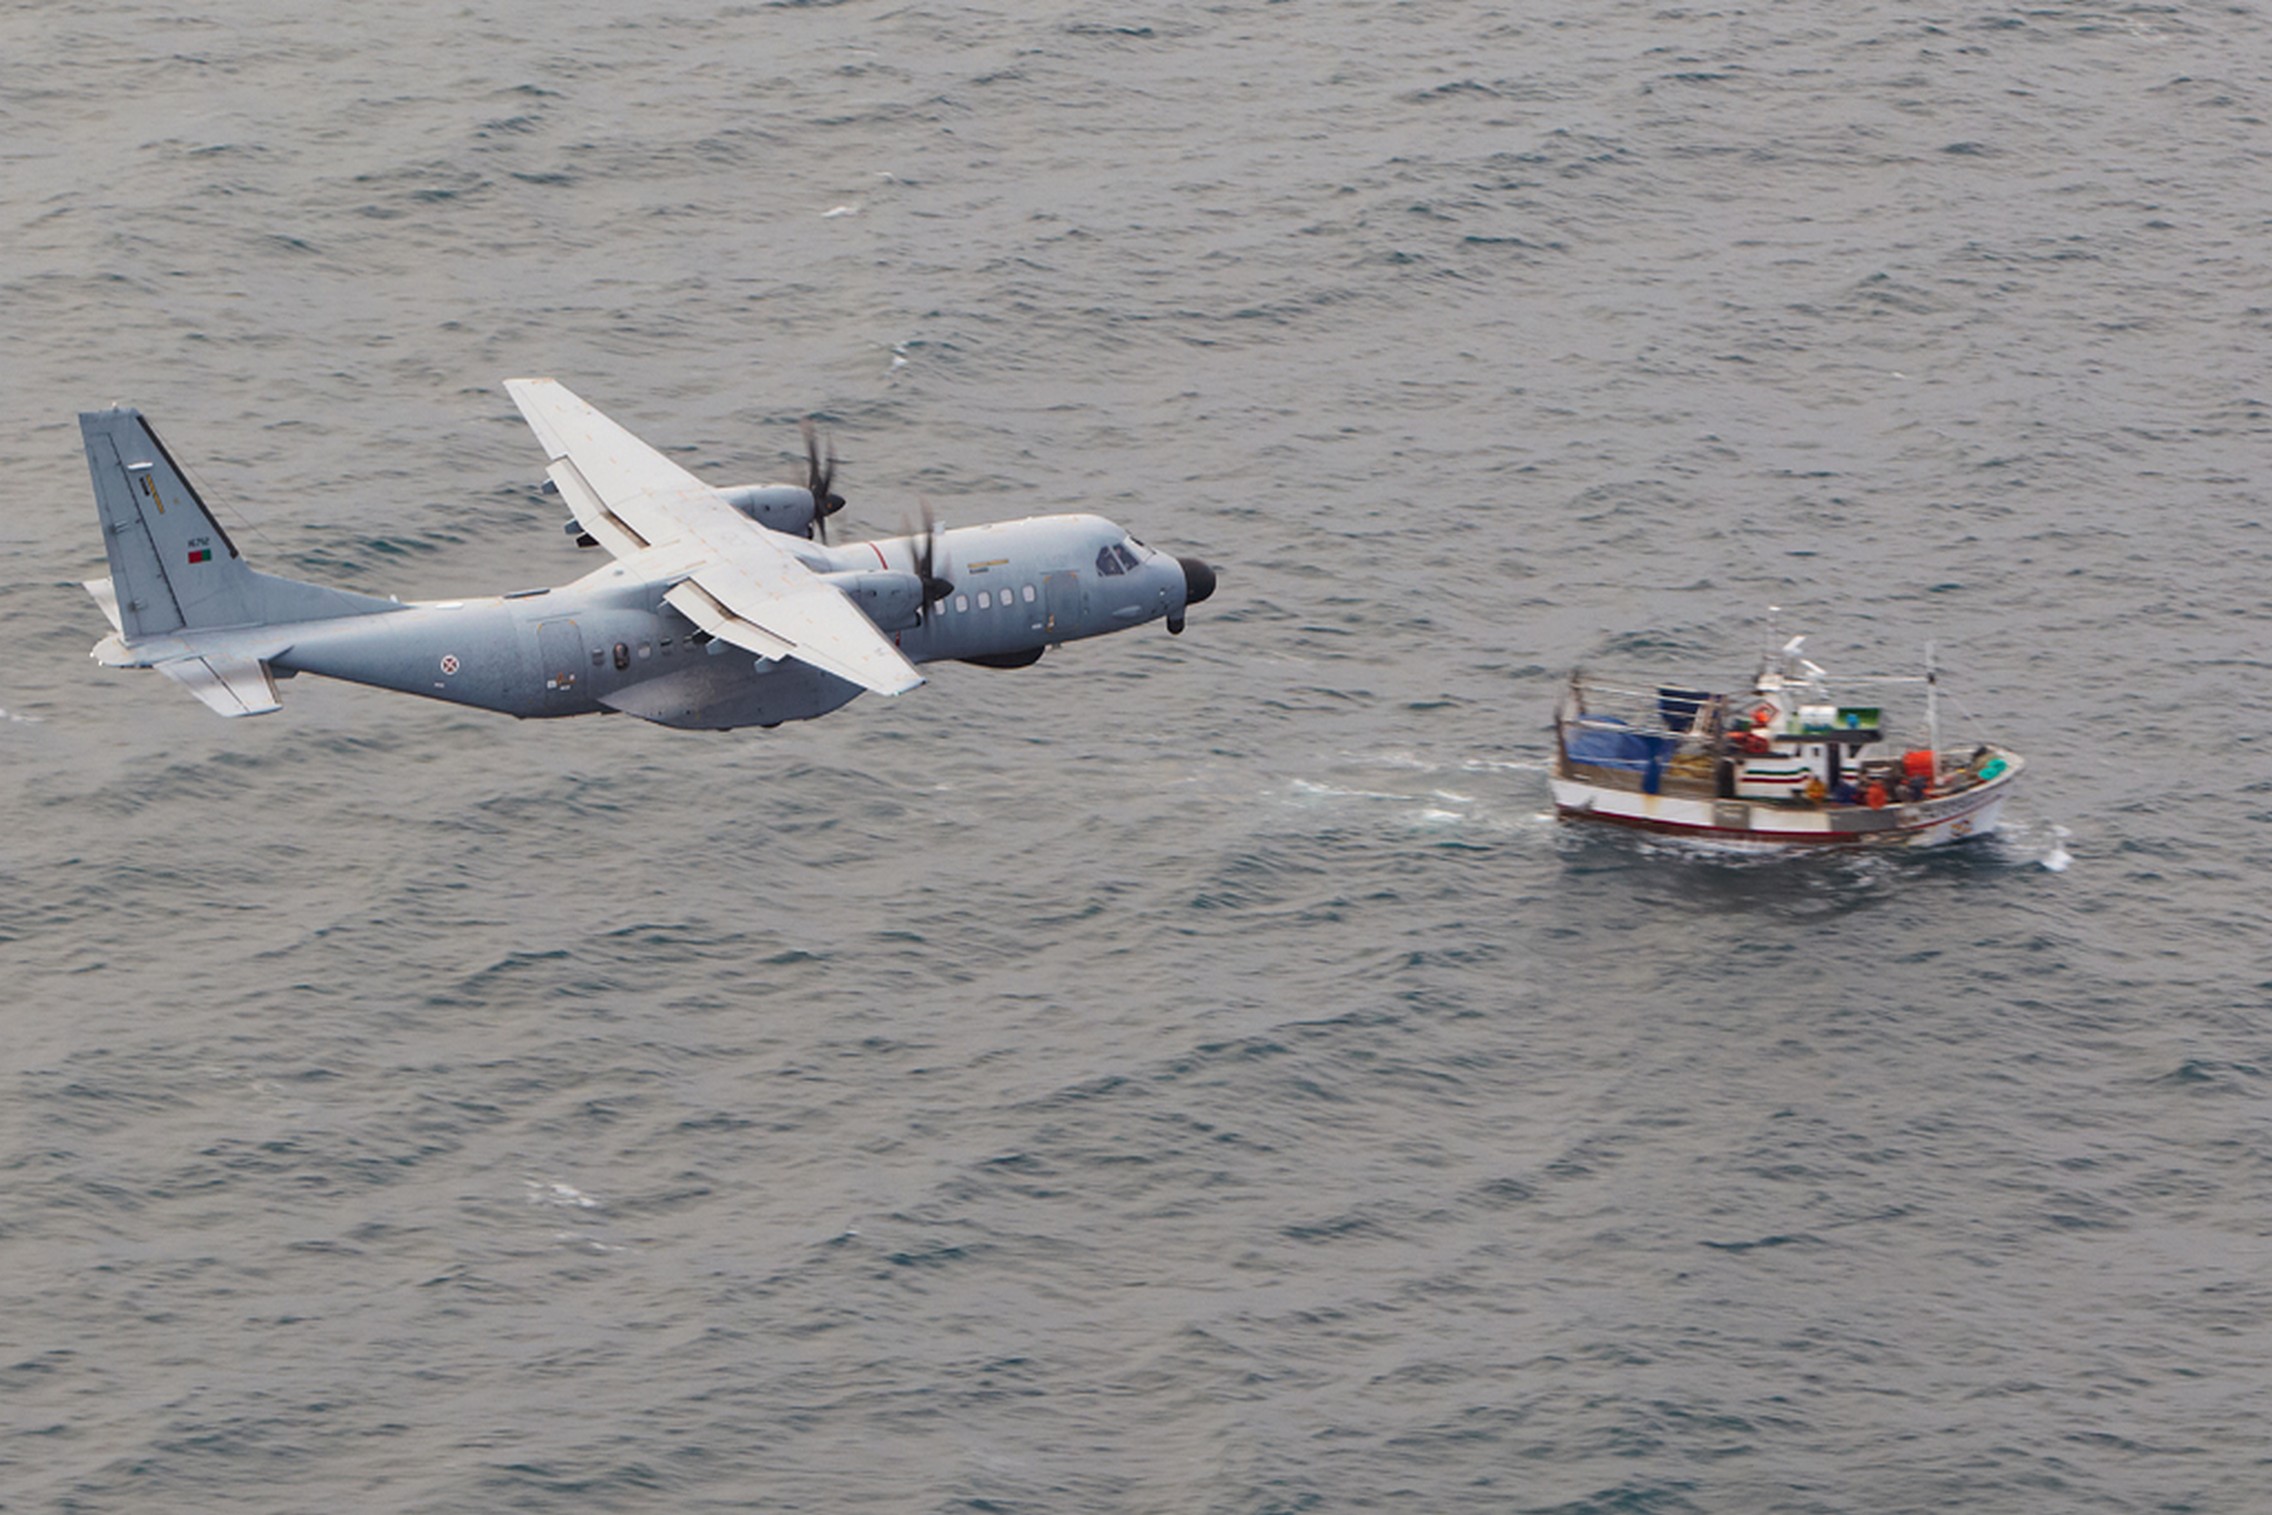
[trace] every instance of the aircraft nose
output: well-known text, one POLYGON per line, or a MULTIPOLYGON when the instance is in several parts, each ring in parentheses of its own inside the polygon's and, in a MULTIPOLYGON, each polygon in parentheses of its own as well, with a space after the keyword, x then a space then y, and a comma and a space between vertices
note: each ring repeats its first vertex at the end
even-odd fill
POLYGON ((1184 573, 1187 605, 1200 603, 1211 597, 1217 586, 1216 572, 1211 566, 1196 558, 1179 558, 1178 561, 1184 573))

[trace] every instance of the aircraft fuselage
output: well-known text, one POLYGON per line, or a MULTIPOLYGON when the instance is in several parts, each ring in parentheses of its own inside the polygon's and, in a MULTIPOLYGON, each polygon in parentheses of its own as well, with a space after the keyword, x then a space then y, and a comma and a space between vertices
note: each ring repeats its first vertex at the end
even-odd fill
MULTIPOLYGON (((405 604, 398 608, 265 630, 288 644, 266 659, 279 677, 309 673, 534 719, 621 710, 667 725, 706 728, 775 724, 825 714, 859 695, 860 687, 791 658, 767 660, 704 634, 662 598, 669 582, 644 580, 612 561, 568 585, 486 598, 405 604)), ((1013 667, 1031 661, 1050 646, 1166 618, 1179 623, 1187 600, 1187 569, 1175 558, 1134 543, 1124 530, 1097 515, 1070 515, 995 523, 939 533, 940 572, 954 583, 952 594, 883 629, 912 663, 963 660, 1013 667)), ((895 538, 826 548, 795 544, 816 572, 915 572, 914 538, 895 538)))

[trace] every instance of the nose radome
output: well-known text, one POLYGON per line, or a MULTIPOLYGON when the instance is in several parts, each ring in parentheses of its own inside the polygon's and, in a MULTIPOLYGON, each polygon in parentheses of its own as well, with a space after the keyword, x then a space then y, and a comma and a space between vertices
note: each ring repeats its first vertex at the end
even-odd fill
POLYGON ((1185 577, 1187 591, 1186 604, 1196 604, 1206 600, 1216 591, 1217 577, 1214 568, 1197 558, 1177 558, 1185 577))

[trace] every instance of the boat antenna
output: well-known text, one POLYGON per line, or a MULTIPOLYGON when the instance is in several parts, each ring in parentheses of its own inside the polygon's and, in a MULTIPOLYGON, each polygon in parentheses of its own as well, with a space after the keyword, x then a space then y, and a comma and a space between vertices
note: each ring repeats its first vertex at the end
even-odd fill
POLYGON ((1934 789, 1938 792, 1942 779, 1940 741, 1937 706, 1937 670, 1935 664, 1934 645, 1929 639, 1926 649, 1926 708, 1929 746, 1932 754, 1932 780, 1934 789))

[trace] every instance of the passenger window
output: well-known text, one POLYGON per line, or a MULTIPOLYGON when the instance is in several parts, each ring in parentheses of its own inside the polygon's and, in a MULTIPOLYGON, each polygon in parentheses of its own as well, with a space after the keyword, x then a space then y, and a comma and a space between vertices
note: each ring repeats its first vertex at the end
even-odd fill
POLYGON ((957 612, 967 611, 969 607, 968 596, 957 594, 955 598, 955 608, 957 612))
POLYGON ((978 608, 983 609, 989 608, 991 603, 989 593, 985 591, 980 591, 977 596, 978 608))
POLYGON ((1034 603, 1036 599, 1036 591, 1033 585, 1028 584, 1022 587, 1022 597, 1025 603, 1034 603))
POLYGON ((613 648, 613 662, 616 669, 623 670, 628 668, 630 661, 630 655, 628 645, 618 641, 613 648))
POLYGON ((595 668, 602 668, 606 655, 605 649, 596 648, 591 651, 591 665, 595 668))
POLYGON ((638 648, 638 657, 644 660, 652 656, 652 645, 643 641, 638 648))

